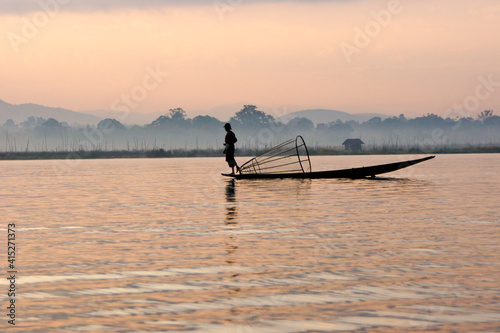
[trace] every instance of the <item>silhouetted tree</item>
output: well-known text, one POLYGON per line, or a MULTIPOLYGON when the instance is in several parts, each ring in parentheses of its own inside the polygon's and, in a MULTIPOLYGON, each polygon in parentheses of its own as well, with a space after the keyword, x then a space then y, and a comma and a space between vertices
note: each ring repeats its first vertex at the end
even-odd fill
POLYGON ((451 126, 452 124, 451 123, 447 123, 443 118, 438 116, 439 115, 431 114, 427 114, 426 116, 414 118, 409 120, 409 124, 415 127, 416 128, 426 129, 431 130, 437 128, 443 128, 443 129, 451 126))
POLYGON ((258 110, 256 106, 252 105, 244 105, 244 108, 235 114, 235 116, 230 119, 231 124, 232 123, 238 124, 245 127, 254 128, 264 127, 269 125, 274 122, 274 117, 263 112, 258 110))
POLYGON ((209 116, 201 116, 201 115, 192 119, 192 123, 195 129, 211 131, 221 130, 224 123, 219 120, 216 118, 209 116))
POLYGON ((187 120, 187 116, 185 111, 181 108, 177 108, 173 109, 170 109, 169 111, 171 120, 176 123, 181 123, 187 120))
POLYGON ((147 126, 147 127, 154 128, 159 128, 166 127, 170 121, 170 117, 166 115, 161 115, 163 116, 160 116, 150 124, 148 125, 147 126))
POLYGON ((382 119, 379 117, 374 117, 365 122, 365 123, 368 127, 377 128, 381 127, 382 123, 382 119))
POLYGON ((103 133, 105 134, 109 134, 115 131, 119 132, 120 131, 125 131, 126 127, 118 121, 114 119, 108 118, 106 118, 98 123, 97 128, 99 130, 103 133))
POLYGON ((495 115, 488 117, 483 120, 483 124, 486 126, 491 127, 499 127, 500 129, 500 117, 495 115))
POLYGON ((462 130, 470 130, 476 127, 476 123, 473 118, 469 117, 463 117, 465 118, 461 118, 457 121, 452 120, 447 118, 447 121, 451 121, 458 124, 457 128, 459 128, 462 130))
POLYGON ((389 117, 385 119, 382 121, 383 127, 394 130, 403 128, 406 124, 407 120, 403 114, 402 114, 397 117, 389 117))
POLYGON ((32 130, 36 127, 41 125, 46 121, 44 118, 31 116, 30 117, 25 120, 25 121, 21 123, 21 127, 26 131, 30 131, 32 130))
POLYGON ((354 131, 352 127, 348 124, 343 122, 339 119, 338 118, 335 122, 331 122, 327 124, 328 126, 328 130, 338 135, 345 135, 350 133, 354 131))
POLYGON ((7 119, 3 126, 4 129, 11 130, 16 130, 18 127, 15 123, 13 119, 7 119))
POLYGON ((184 128, 188 126, 191 120, 187 118, 186 113, 182 108, 176 108, 174 109, 170 109, 168 115, 163 115, 154 120, 150 125, 146 126, 150 128, 155 128, 164 129, 166 128, 171 129, 175 129, 184 128))
POLYGON ((291 119, 287 124, 286 127, 289 130, 294 130, 304 132, 306 132, 314 130, 314 123, 310 120, 308 118, 300 117, 299 117, 291 119))
POLYGON ((53 118, 49 118, 41 124, 37 125, 34 130, 36 134, 42 136, 55 137, 61 135, 61 133, 65 131, 65 128, 60 122, 53 118))

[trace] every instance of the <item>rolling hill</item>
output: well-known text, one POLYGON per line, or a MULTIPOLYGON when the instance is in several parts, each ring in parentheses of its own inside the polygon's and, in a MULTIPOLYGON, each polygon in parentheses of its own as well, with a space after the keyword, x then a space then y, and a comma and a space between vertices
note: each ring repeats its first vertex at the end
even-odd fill
POLYGON ((24 121, 31 116, 44 118, 46 119, 53 118, 61 122, 66 122, 71 125, 75 123, 83 125, 89 124, 94 125, 98 123, 102 118, 96 116, 61 108, 57 108, 34 104, 22 104, 18 105, 10 104, 0 99, 0 124, 4 124, 6 120, 11 119, 18 124, 24 121))
MULTIPOLYGON (((144 113, 131 112, 125 115, 117 111, 105 110, 99 110, 78 112, 62 108, 49 107, 41 105, 28 103, 16 105, 0 100, 0 125, 11 119, 18 124, 24 121, 30 116, 46 118, 53 118, 61 122, 65 122, 71 125, 77 124, 82 125, 97 125, 103 118, 114 118, 127 125, 142 125, 150 123, 166 112, 144 113)), ((323 123, 328 123, 339 119, 345 122, 351 120, 360 122, 364 122, 374 117, 379 117, 384 119, 390 116, 374 113, 368 113, 352 114, 340 111, 324 109, 308 109, 289 113, 276 119, 285 123, 294 118, 309 118, 314 124, 323 123)), ((228 115, 237 111, 239 107, 233 105, 226 107, 228 115)), ((222 109, 223 107, 213 109, 201 112, 198 114, 213 114, 222 109)))
POLYGON ((383 119, 387 118, 390 116, 381 114, 373 113, 368 113, 352 114, 340 111, 324 109, 313 109, 311 110, 304 110, 290 113, 278 118, 282 122, 286 123, 290 120, 296 118, 307 118, 315 124, 324 123, 328 123, 339 119, 344 122, 347 121, 352 120, 360 122, 364 122, 374 117, 379 117, 383 119))

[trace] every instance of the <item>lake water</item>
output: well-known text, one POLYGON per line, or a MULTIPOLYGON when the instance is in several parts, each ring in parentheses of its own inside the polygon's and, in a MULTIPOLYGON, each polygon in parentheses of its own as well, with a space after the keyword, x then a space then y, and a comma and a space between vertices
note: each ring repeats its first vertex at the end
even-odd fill
MULTIPOLYGON (((1 294, 2 313, 0 324, 2 331, 11 326, 8 321, 7 225, 16 224, 16 332, 184 332, 319 332, 348 331, 392 332, 413 331, 500 332, 500 217, 498 201, 500 190, 500 154, 479 155, 438 155, 435 159, 389 174, 383 179, 272 180, 230 181, 219 175, 229 169, 223 159, 139 159, 44 161, 0 161, 2 229, 3 236, 1 294)), ((341 156, 312 158, 313 171, 346 168, 401 161, 421 156, 341 156)))

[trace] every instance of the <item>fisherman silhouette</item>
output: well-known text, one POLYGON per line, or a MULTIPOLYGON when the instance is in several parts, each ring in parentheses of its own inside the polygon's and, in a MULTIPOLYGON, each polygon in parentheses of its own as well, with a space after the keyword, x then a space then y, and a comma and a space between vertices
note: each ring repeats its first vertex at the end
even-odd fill
POLYGON ((232 175, 236 174, 234 168, 236 167, 237 171, 240 172, 240 169, 235 160, 234 156, 235 148, 235 144, 237 141, 237 139, 235 135, 231 130, 231 126, 228 122, 224 125, 225 131, 226 129, 225 144, 224 142, 225 147, 224 152, 226 156, 226 160, 228 164, 232 169, 232 175))

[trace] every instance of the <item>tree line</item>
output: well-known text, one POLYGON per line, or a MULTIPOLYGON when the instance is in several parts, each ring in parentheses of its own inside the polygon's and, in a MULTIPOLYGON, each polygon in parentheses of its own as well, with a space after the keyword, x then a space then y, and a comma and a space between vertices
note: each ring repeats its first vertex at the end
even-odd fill
MULTIPOLYGON (((469 117, 443 118, 433 113, 414 118, 407 118, 403 115, 383 119, 376 117, 364 122, 336 120, 332 122, 316 124, 306 118, 295 118, 285 123, 260 110, 254 105, 245 105, 229 120, 238 138, 237 148, 242 149, 264 149, 299 135, 303 136, 310 147, 340 148, 343 141, 349 138, 360 138, 368 146, 375 147, 388 146, 392 147, 451 146, 449 147, 496 145, 500 145, 500 117, 495 115, 492 110, 484 110, 476 119, 469 117)), ((145 126, 136 125, 126 126, 115 119, 108 118, 99 122, 97 126, 70 125, 52 118, 30 117, 19 124, 9 119, 0 128, 0 151, 9 152, 70 151, 105 151, 126 150, 130 151, 151 150, 198 150, 221 149, 225 133, 223 129, 224 122, 208 115, 189 118, 183 108, 175 108, 145 126)))

